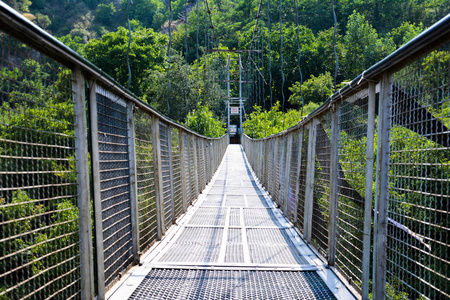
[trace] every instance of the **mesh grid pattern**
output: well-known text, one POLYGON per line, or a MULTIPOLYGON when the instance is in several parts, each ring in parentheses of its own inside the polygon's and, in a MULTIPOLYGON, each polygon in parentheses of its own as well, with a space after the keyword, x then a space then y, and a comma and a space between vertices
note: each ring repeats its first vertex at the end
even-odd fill
POLYGON ((192 225, 215 226, 224 226, 225 222, 225 214, 226 212, 224 208, 218 207, 217 208, 211 207, 200 207, 189 221, 188 224, 192 225))
POLYGON ((194 162, 194 146, 195 148, 194 138, 190 137, 192 138, 189 138, 189 171, 191 183, 191 201, 193 201, 198 195, 196 191, 196 186, 198 186, 198 182, 196 177, 195 179, 195 168, 197 168, 197 167, 194 162))
POLYGON ((362 276, 363 239, 364 217, 364 206, 366 171, 366 156, 368 109, 368 97, 350 102, 344 101, 341 105, 339 115, 339 133, 340 137, 339 154, 339 167, 338 172, 339 196, 338 205, 336 259, 338 266, 346 276, 356 279, 357 285, 354 287, 359 288, 362 276))
POLYGON ((236 208, 231 208, 230 211, 230 216, 229 225, 232 226, 241 226, 240 215, 240 209, 236 208))
POLYGON ((288 217, 291 222, 294 222, 294 217, 296 213, 296 208, 295 197, 296 189, 298 178, 298 172, 299 164, 298 160, 300 153, 299 154, 300 148, 299 150, 300 144, 300 139, 299 132, 293 132, 292 142, 291 159, 290 166, 289 177, 288 200, 287 198, 288 204, 287 206, 288 210, 288 217))
POLYGON ((297 213, 297 221, 296 225, 299 230, 303 233, 304 225, 304 211, 305 201, 306 179, 307 157, 309 137, 309 131, 305 128, 303 132, 303 137, 301 153, 301 162, 299 179, 299 190, 298 194, 297 213))
POLYGON ((173 191, 172 180, 171 160, 170 145, 170 128, 165 124, 160 122, 160 139, 162 172, 163 190, 164 217, 166 229, 172 225, 174 221, 173 191))
POLYGON ((284 193, 286 182, 286 168, 287 168, 286 164, 287 156, 288 136, 285 136, 281 141, 280 139, 280 144, 281 148, 279 149, 280 161, 280 168, 278 176, 278 187, 279 191, 278 202, 280 207, 284 207, 285 205, 285 201, 286 201, 284 193))
POLYGON ((137 176, 137 187, 138 203, 140 250, 142 252, 146 250, 157 238, 157 231, 155 182, 154 178, 155 174, 154 170, 153 149, 151 127, 152 127, 151 120, 146 114, 138 110, 134 115, 135 125, 136 162, 137 176))
POLYGON ((166 269, 152 269, 130 299, 207 299, 215 300, 218 299, 335 299, 331 292, 315 272, 290 272, 268 271, 251 271, 201 270, 166 269))
POLYGON ((315 165, 314 190, 312 224, 312 237, 315 242, 314 243, 318 250, 325 256, 328 245, 328 224, 329 208, 330 186, 331 144, 331 113, 327 113, 325 116, 321 117, 316 129, 316 145, 315 150, 316 154, 315 165))
POLYGON ((126 269, 131 262, 132 255, 131 250, 131 213, 128 145, 127 118, 127 110, 125 106, 102 95, 97 94, 98 128, 100 177, 102 214, 105 279, 106 286, 112 283, 118 273, 126 269))
POLYGON ((35 50, 28 47, 4 33, 0 32, 0 204, 0 299, 28 298, 43 299, 52 296, 68 299, 79 297, 80 286, 77 187, 75 163, 75 149, 74 112, 72 98, 71 71, 35 50))
POLYGON ((387 280, 389 286, 397 293, 413 299, 424 297, 432 299, 450 298, 450 168, 450 53, 450 45, 447 44, 394 74, 393 81, 390 156, 389 202, 388 215, 391 219, 388 229, 387 280), (401 224, 415 234, 408 234, 393 224, 401 224))
POLYGON ((191 151, 190 150, 189 135, 185 132, 183 132, 182 137, 183 137, 184 153, 181 153, 181 155, 184 155, 185 166, 184 167, 184 174, 181 175, 185 177, 186 185, 186 198, 184 201, 189 205, 194 200, 193 196, 194 196, 193 188, 194 182, 191 176, 191 163, 190 159, 191 155, 190 156, 191 151))
POLYGON ((246 226, 278 226, 278 223, 271 209, 262 209, 248 208, 250 209, 245 209, 243 210, 244 216, 244 221, 246 226))
POLYGON ((233 195, 227 195, 225 202, 225 206, 230 207, 240 207, 245 206, 245 204, 243 196, 233 195))
POLYGON ((262 207, 268 207, 268 205, 263 196, 255 196, 249 195, 251 196, 246 196, 247 198, 247 202, 249 207, 255 208, 262 207))
POLYGON ((183 197, 182 193, 181 170, 180 146, 179 133, 177 128, 172 128, 171 141, 171 149, 172 153, 171 158, 172 158, 173 180, 173 194, 174 212, 175 218, 179 217, 182 213, 183 209, 182 197, 183 197))

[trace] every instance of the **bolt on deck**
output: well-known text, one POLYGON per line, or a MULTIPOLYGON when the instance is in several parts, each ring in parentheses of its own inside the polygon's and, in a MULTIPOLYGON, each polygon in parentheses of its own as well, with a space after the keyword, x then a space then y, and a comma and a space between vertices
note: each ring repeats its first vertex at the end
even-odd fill
POLYGON ((291 223, 286 220, 260 185, 249 165, 240 145, 230 145, 218 170, 210 183, 193 206, 177 222, 168 232, 166 236, 145 255, 141 266, 135 268, 109 292, 108 298, 112 300, 137 299, 348 299, 355 298, 339 280, 310 249, 299 236, 291 223))

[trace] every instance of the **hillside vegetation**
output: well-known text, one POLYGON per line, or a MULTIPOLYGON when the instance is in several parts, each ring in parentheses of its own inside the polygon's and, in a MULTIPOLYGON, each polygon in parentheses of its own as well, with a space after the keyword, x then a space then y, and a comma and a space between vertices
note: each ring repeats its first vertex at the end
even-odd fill
MULTIPOLYGON (((218 118, 224 119, 225 86, 213 79, 223 76, 226 54, 208 54, 207 49, 217 48, 228 49, 262 48, 263 53, 252 57, 259 70, 258 86, 250 87, 246 110, 250 114, 253 106, 258 105, 261 111, 297 109, 309 105, 304 114, 334 93, 335 58, 333 44, 334 21, 331 1, 307 0, 298 0, 298 11, 295 0, 283 0, 281 13, 279 0, 261 1, 261 15, 256 29, 255 20, 260 2, 256 0, 209 0, 208 4, 211 14, 206 14, 205 3, 188 0, 171 1, 173 20, 171 28, 170 61, 168 48, 169 38, 169 2, 157 0, 133 0, 129 13, 132 36, 130 55, 132 79, 128 88, 135 94, 175 120, 183 122, 188 114, 200 104, 208 106, 218 118), (301 75, 299 69, 299 47, 301 51, 301 75), (281 70, 282 58, 283 63, 284 82, 281 70), (299 27, 296 25, 297 12, 299 27), (281 105, 273 107, 279 101, 281 105)), ((447 0, 334 0, 337 19, 336 48, 339 64, 336 80, 337 86, 353 78, 450 12, 447 0)), ((100 67, 124 86, 128 86, 128 71, 126 57, 128 43, 127 0, 6 0, 5 2, 100 67)), ((243 57, 249 66, 249 58, 243 57)), ((236 87, 232 87, 232 93, 236 93, 236 87)))

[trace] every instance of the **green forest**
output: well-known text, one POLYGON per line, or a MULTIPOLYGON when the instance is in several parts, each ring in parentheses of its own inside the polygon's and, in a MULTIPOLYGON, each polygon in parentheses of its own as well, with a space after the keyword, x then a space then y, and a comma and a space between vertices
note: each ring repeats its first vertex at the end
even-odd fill
MULTIPOLYGON (((210 49, 259 49, 262 53, 243 55, 244 68, 248 70, 246 78, 252 77, 255 84, 245 87, 248 100, 246 104, 247 121, 245 125, 248 135, 256 137, 277 132, 291 126, 329 97, 335 90, 386 56, 450 12, 450 8, 446 0, 347 0, 335 1, 301 0, 275 1, 215 0, 209 1, 177 0, 172 2, 155 0, 135 0, 129 5, 129 0, 63 0, 9 0, 5 2, 95 64, 144 101, 176 121, 186 124, 196 124, 195 131, 212 126, 198 126, 197 122, 187 120, 188 114, 202 105, 202 109, 209 109, 216 120, 225 121, 225 106, 226 86, 220 83, 225 77, 226 53, 211 53, 210 49), (132 31, 129 55, 132 74, 130 83, 126 58, 129 38, 129 27, 132 31), (270 127, 271 131, 255 129, 255 121, 259 124, 270 115, 271 122, 262 127, 270 127), (333 3, 334 1, 337 25, 334 32, 333 3), (275 125, 279 120, 273 121, 278 116, 282 117, 281 125, 275 125), (338 61, 336 65, 335 49, 338 61), (289 110, 295 110, 286 116, 289 110)), ((235 74, 237 65, 232 65, 230 72, 235 74)), ((237 86, 232 86, 232 93, 237 94, 237 86)), ((212 132, 200 132, 212 136, 212 132)))

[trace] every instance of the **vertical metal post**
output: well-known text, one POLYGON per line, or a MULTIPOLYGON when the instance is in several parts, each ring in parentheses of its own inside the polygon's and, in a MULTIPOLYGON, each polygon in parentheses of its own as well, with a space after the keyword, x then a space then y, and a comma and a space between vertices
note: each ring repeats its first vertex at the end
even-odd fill
POLYGON ((173 169, 172 156, 173 158, 172 149, 172 129, 170 125, 167 125, 167 129, 168 133, 167 132, 168 140, 168 152, 169 170, 169 174, 170 192, 171 198, 170 198, 172 210, 171 213, 172 217, 172 221, 174 224, 175 220, 175 204, 174 197, 173 176, 173 169))
POLYGON ((135 104, 127 101, 128 134, 128 153, 129 157, 130 179, 130 190, 131 212, 131 220, 132 242, 132 246, 133 260, 134 264, 139 264, 140 257, 139 234, 139 216, 138 207, 137 184, 137 180, 136 176, 137 172, 136 159, 135 136, 134 115, 134 110, 135 104))
POLYGON ((329 212, 328 237, 328 247, 327 260, 329 266, 335 266, 336 246, 337 217, 338 203, 338 177, 339 155, 339 111, 340 103, 335 103, 333 107, 332 115, 331 130, 331 152, 330 179, 330 189, 329 212))
POLYGON ((287 149, 283 150, 288 152, 286 154, 285 170, 284 179, 285 181, 283 195, 283 201, 284 206, 283 207, 283 211, 286 216, 288 215, 289 190, 290 188, 290 170, 292 154, 293 134, 289 134, 287 137, 288 139, 287 144, 287 149))
POLYGON ((165 233, 164 217, 163 184, 161 153, 160 137, 159 120, 155 115, 152 115, 152 134, 153 156, 154 163, 155 185, 156 206, 157 226, 157 236, 160 240, 165 233))
POLYGON ((98 131, 98 123, 97 100, 96 86, 94 81, 90 81, 90 92, 89 101, 91 140, 91 147, 92 151, 91 156, 93 185, 94 215, 94 224, 96 239, 96 250, 97 280, 98 295, 97 299, 101 300, 105 299, 104 256, 103 233, 102 212, 101 193, 100 170, 100 165, 98 131))
POLYGON ((312 122, 311 127, 309 132, 308 151, 307 167, 306 182, 305 199, 304 214, 304 237, 309 244, 311 242, 312 230, 313 201, 314 188, 315 168, 316 128, 318 123, 318 119, 314 118, 312 122))
POLYGON ((376 92, 375 88, 376 86, 374 82, 369 82, 368 93, 368 117, 367 138, 366 161, 366 178, 364 222, 363 251, 362 280, 362 296, 363 300, 369 300, 370 261, 371 243, 371 232, 372 210, 372 194, 373 180, 374 158, 374 144, 375 122, 375 112, 376 92))
POLYGON ((186 170, 190 170, 189 169, 188 163, 185 156, 186 146, 184 142, 184 136, 182 128, 179 128, 179 133, 178 131, 179 136, 180 152, 180 170, 181 174, 182 192, 182 201, 183 213, 185 213, 187 209, 187 183, 186 170))
POLYGON ((238 59, 239 65, 239 99, 240 107, 239 105, 240 117, 240 135, 242 138, 243 133, 242 124, 242 115, 243 111, 242 98, 242 69, 241 60, 241 56, 239 53, 239 61, 238 59))
POLYGON ((81 299, 93 299, 95 290, 94 285, 93 248, 92 242, 90 196, 90 186, 88 152, 87 124, 85 90, 85 81, 80 69, 76 68, 72 73, 72 92, 74 105, 75 127, 76 161, 78 192, 77 198, 78 198, 80 246, 80 266, 81 288, 81 299))
POLYGON ((387 228, 388 224, 387 217, 389 190, 389 157, 390 135, 390 126, 389 122, 390 118, 391 86, 391 79, 390 74, 384 74, 381 81, 380 98, 379 122, 381 122, 380 131, 378 135, 378 139, 381 139, 382 148, 380 152, 379 190, 378 213, 378 226, 376 234, 376 251, 374 254, 376 257, 376 264, 374 267, 376 268, 374 281, 375 285, 373 292, 374 299, 385 299, 386 295, 386 276, 387 248, 387 228))
POLYGON ((304 128, 299 129, 299 141, 297 165, 296 180, 295 192, 294 197, 295 208, 293 213, 294 219, 293 221, 295 225, 297 221, 298 213, 297 215, 299 196, 298 198, 300 186, 300 181, 299 179, 302 166, 302 154, 303 140, 304 128))

